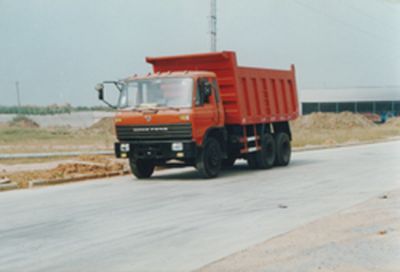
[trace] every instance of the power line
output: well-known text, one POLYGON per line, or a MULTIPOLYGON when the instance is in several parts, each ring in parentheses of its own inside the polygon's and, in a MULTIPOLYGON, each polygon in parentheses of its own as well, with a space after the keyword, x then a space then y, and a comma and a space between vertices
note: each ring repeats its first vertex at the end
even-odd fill
POLYGON ((397 36, 400 31, 400 28, 397 27, 393 25, 388 25, 384 23, 375 17, 360 9, 351 4, 347 1, 343 1, 342 4, 343 5, 344 5, 351 9, 357 13, 365 17, 367 17, 369 18, 376 23, 381 25, 381 26, 385 27, 386 31, 389 27, 397 36))
POLYGON ((305 3, 299 0, 294 0, 294 2, 303 7, 319 15, 323 15, 324 17, 329 19, 334 22, 348 27, 352 30, 364 34, 375 41, 382 43, 384 41, 389 45, 394 46, 398 49, 398 44, 397 44, 391 40, 389 40, 385 37, 375 34, 377 33, 370 32, 358 26, 351 24, 332 15, 325 11, 308 4, 305 3))

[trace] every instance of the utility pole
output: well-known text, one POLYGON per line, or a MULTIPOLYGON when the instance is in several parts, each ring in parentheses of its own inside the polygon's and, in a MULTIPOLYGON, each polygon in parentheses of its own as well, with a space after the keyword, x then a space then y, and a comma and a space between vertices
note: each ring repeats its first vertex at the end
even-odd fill
POLYGON ((17 98, 18 110, 18 114, 20 114, 21 110, 21 103, 20 94, 20 90, 19 81, 16 81, 16 88, 17 98))
POLYGON ((210 0, 210 51, 213 52, 217 51, 217 5, 216 1, 218 0, 210 0))

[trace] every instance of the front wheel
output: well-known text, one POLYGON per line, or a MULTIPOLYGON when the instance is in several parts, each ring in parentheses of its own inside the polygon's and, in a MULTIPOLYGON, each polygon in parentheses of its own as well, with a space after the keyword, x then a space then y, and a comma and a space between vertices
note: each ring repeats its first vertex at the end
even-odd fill
POLYGON ((139 179, 143 179, 151 177, 152 173, 153 174, 155 166, 151 161, 147 160, 140 159, 134 160, 135 159, 130 159, 130 167, 133 174, 139 179))
POLYGON ((217 176, 221 168, 221 150, 220 145, 217 140, 213 138, 210 138, 205 141, 204 146, 199 155, 196 162, 196 167, 200 173, 203 178, 212 178, 217 176))

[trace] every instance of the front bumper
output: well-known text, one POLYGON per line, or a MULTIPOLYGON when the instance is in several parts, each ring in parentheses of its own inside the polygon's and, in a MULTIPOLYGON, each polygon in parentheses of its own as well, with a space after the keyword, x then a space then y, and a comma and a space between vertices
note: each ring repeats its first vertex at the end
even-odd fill
POLYGON ((118 142, 114 144, 114 148, 116 157, 119 158, 147 159, 163 160, 176 159, 192 159, 196 157, 196 143, 192 141, 163 141, 161 142, 118 142), (182 143, 182 150, 178 150, 174 151, 172 148, 173 143, 182 143))

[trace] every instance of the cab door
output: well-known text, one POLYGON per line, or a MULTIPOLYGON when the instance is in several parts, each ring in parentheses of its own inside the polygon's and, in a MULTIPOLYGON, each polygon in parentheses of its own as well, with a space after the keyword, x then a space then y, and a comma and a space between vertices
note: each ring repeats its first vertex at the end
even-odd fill
POLYGON ((205 133, 210 127, 219 126, 220 121, 219 118, 220 114, 218 113, 218 109, 216 101, 215 92, 212 87, 210 94, 206 98, 202 94, 203 90, 202 89, 202 82, 206 81, 212 84, 209 78, 202 77, 197 80, 195 95, 195 102, 193 114, 193 123, 192 121, 194 135, 193 136, 198 144, 201 143, 205 133))

